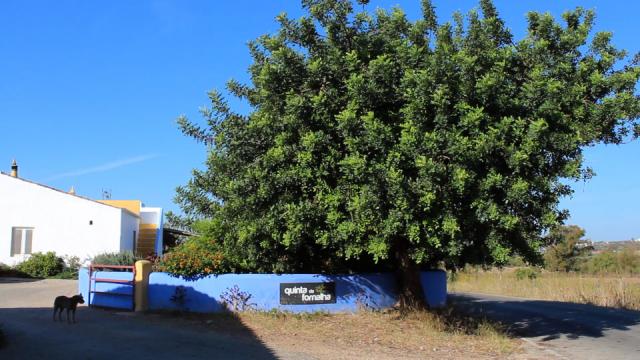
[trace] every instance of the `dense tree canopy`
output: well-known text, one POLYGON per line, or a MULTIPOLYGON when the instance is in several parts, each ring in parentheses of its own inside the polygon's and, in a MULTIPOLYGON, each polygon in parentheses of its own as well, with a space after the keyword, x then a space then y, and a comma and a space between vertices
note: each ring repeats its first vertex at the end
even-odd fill
POLYGON ((439 23, 430 1, 424 1, 422 18, 412 23, 400 9, 359 12, 350 0, 302 0, 308 15, 296 20, 279 15, 280 31, 251 42, 250 85, 229 81, 228 92, 250 103, 251 111, 247 116, 232 111, 219 91, 210 93, 211 108, 202 112, 207 123, 202 125, 180 118, 181 131, 207 145, 208 157, 205 170, 194 170, 190 183, 178 189, 176 198, 189 221, 208 218, 216 238, 211 243, 225 258, 217 271, 348 271, 377 266, 398 270, 400 287, 408 297, 420 297, 414 275, 417 269, 443 262, 451 266, 463 263, 503 263, 514 253, 532 261, 538 259, 543 234, 568 215, 558 208, 559 199, 572 191, 561 179, 589 179, 591 171, 583 166, 582 148, 599 143, 618 143, 637 135, 640 102, 634 91, 640 75, 639 57, 620 65, 627 55, 610 44, 611 32, 591 33, 594 13, 579 8, 565 13, 560 24, 550 14, 528 13, 528 35, 516 42, 489 0, 480 0, 480 11, 454 15, 452 23, 439 23))

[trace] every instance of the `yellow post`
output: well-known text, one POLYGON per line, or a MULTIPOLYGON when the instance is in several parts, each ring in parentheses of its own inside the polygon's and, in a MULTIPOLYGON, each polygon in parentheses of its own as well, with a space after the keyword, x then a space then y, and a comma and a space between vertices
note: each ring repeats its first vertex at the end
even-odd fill
POLYGON ((136 274, 135 279, 135 292, 134 296, 135 300, 135 312, 148 311, 148 298, 149 276, 151 272, 152 268, 152 262, 145 260, 140 260, 135 263, 136 274))

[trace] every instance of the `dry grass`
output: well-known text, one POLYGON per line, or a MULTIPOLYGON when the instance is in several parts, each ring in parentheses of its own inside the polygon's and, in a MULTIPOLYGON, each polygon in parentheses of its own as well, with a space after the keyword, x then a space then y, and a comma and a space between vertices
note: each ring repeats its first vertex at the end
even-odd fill
POLYGON ((203 324, 211 331, 218 331, 235 336, 245 336, 258 339, 269 347, 322 359, 423 359, 427 358, 450 359, 472 358, 477 359, 504 358, 519 352, 520 342, 507 336, 500 325, 481 319, 477 319, 457 314, 451 307, 437 312, 417 312, 402 314, 396 311, 382 312, 362 312, 355 314, 328 314, 324 313, 304 314, 296 314, 277 312, 248 312, 237 314, 222 314, 198 315, 190 318, 203 324))
POLYGON ((442 313, 417 312, 406 315, 402 315, 396 312, 382 313, 336 314, 301 315, 258 313, 247 313, 240 315, 243 322, 256 333, 274 340, 284 340, 285 345, 293 339, 297 339, 292 345, 298 343, 310 344, 314 343, 327 350, 326 357, 331 359, 336 355, 335 350, 340 347, 339 353, 348 358, 357 358, 367 351, 368 357, 391 358, 423 357, 436 354, 442 358, 456 358, 473 353, 475 358, 505 355, 514 349, 513 342, 507 338, 501 330, 491 323, 457 316, 450 311, 442 313))
POLYGON ((501 271, 496 270, 492 271, 464 272, 457 273, 454 281, 450 281, 448 285, 450 291, 473 292, 548 300, 553 300, 580 303, 592 304, 601 306, 640 310, 640 277, 626 276, 603 275, 597 276, 572 273, 543 272, 535 279, 517 279, 512 268, 501 271))

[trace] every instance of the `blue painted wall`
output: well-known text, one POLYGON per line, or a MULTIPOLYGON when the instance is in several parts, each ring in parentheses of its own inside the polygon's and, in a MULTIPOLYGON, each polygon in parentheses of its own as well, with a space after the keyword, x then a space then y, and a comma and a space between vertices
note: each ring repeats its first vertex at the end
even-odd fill
MULTIPOLYGON (((221 295, 237 285, 240 290, 251 295, 248 302, 253 309, 269 311, 273 309, 295 312, 312 312, 316 311, 337 312, 353 312, 362 308, 381 309, 391 307, 396 301, 396 293, 395 280, 393 274, 331 275, 305 274, 229 274, 205 277, 194 281, 187 280, 164 273, 155 272, 150 274, 149 287, 149 306, 151 310, 182 310, 196 312, 218 312, 223 310, 221 295), (325 282, 332 281, 336 283, 336 304, 281 305, 279 299, 280 283, 294 283, 325 282), (170 299, 181 291, 185 292, 184 303, 180 304, 170 299)), ((428 304, 433 307, 444 306, 447 296, 445 271, 431 271, 421 273, 421 279, 428 304)), ((112 307, 129 308, 131 303, 123 304, 122 296, 96 295, 92 304, 112 307)), ((88 275, 86 269, 82 269, 79 282, 81 291, 87 299, 88 275)), ((103 284, 103 288, 112 291, 127 291, 121 285, 103 284)), ((125 273, 108 273, 100 272, 99 277, 121 278, 125 273)))

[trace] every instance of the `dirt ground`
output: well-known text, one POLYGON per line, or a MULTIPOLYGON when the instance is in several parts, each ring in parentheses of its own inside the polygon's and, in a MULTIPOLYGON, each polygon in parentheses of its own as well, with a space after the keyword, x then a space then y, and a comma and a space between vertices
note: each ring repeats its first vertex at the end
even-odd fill
POLYGON ((476 339, 459 335, 426 337, 434 341, 421 344, 409 341, 416 326, 415 322, 388 328, 380 327, 380 319, 343 315, 338 316, 283 319, 277 315, 259 314, 235 316, 227 315, 210 315, 142 314, 120 311, 79 307, 76 325, 52 321, 52 301, 58 295, 74 295, 77 291, 77 282, 72 280, 33 280, 0 278, 0 325, 4 331, 7 345, 0 350, 0 359, 102 359, 125 358, 151 359, 410 359, 519 358, 518 351, 501 352, 491 348, 482 337, 476 339), (349 335, 340 336, 349 328, 349 335), (468 343, 454 344, 462 339, 468 343))

